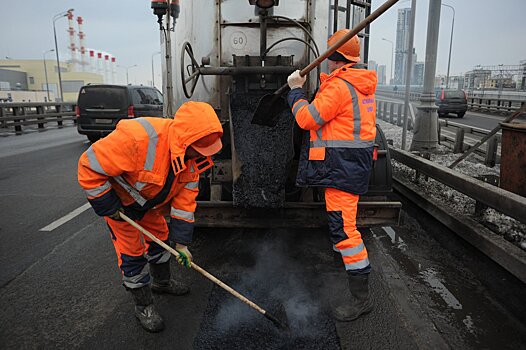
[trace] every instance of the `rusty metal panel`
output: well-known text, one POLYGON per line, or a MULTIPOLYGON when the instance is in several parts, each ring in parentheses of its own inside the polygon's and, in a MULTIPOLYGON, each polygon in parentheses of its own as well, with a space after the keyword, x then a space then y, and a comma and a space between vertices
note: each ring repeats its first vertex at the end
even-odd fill
POLYGON ((501 123, 502 127, 501 159, 500 176, 501 188, 508 190, 526 198, 526 178, 525 174, 526 164, 526 123, 521 122, 519 123, 501 123))
MULTIPOLYGON (((201 227, 250 228, 328 228, 327 216, 325 207, 325 203, 286 203, 283 208, 275 209, 251 209, 234 207, 232 202, 205 202, 198 202, 196 213, 196 226, 201 227)), ((384 226, 395 226, 399 224, 401 202, 378 202, 358 202, 357 226, 361 227, 384 226)))

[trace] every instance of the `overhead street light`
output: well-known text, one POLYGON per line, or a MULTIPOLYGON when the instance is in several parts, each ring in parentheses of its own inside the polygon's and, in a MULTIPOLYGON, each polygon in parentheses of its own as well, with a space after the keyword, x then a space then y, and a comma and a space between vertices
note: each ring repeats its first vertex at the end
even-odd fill
POLYGON ((46 58, 46 54, 50 52, 54 52, 55 50, 53 49, 49 49, 51 50, 44 51, 43 54, 43 59, 45 75, 46 89, 47 93, 47 97, 48 103, 50 100, 49 87, 47 71, 46 58))
POLYGON ((448 63, 447 67, 446 86, 446 90, 449 86, 450 64, 451 58, 452 47, 453 35, 454 28, 455 14, 455 10, 453 6, 446 4, 442 3, 441 5, 449 8, 453 11, 453 15, 451 29, 450 43, 449 48, 448 63))
POLYGON ((135 65, 127 66, 117 65, 117 67, 124 68, 126 71, 126 85, 129 85, 129 69, 135 67, 139 66, 136 63, 135 65))
POLYGON ((58 48, 56 32, 55 22, 59 19, 67 16, 68 12, 72 12, 75 10, 72 8, 68 10, 55 15, 53 18, 53 30, 54 34, 55 50, 56 54, 57 66, 59 81, 59 85, 61 102, 64 102, 63 93, 61 75, 61 70, 60 65, 58 48))
POLYGON ((382 40, 389 42, 391 45, 392 50, 391 55, 391 64, 390 77, 390 81, 389 85, 391 85, 393 81, 393 63, 394 49, 394 45, 393 41, 390 40, 385 38, 382 38, 382 40))

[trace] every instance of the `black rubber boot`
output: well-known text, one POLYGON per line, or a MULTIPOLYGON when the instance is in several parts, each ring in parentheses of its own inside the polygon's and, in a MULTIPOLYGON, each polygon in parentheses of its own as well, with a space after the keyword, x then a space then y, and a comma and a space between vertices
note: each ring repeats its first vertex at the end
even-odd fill
POLYGON ((144 329, 150 332, 161 332, 164 328, 164 322, 161 316, 157 311, 153 303, 153 297, 151 291, 150 285, 147 285, 140 288, 126 288, 132 295, 134 299, 136 304, 135 309, 135 315, 144 329))
POLYGON ((150 264, 150 271, 153 278, 152 287, 152 291, 159 294, 164 293, 178 296, 188 294, 189 290, 188 286, 180 282, 175 281, 171 279, 170 266, 170 261, 160 264, 150 264))
POLYGON ((359 275, 352 275, 348 272, 349 289, 353 299, 348 303, 338 306, 333 312, 336 320, 346 322, 355 320, 361 316, 361 315, 369 313, 373 307, 372 302, 369 296, 368 282, 369 274, 359 275))

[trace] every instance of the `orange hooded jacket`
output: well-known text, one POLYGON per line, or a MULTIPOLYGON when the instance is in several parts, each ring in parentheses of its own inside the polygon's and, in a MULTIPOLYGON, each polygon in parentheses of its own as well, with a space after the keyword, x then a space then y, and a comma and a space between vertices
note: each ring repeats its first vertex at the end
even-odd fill
POLYGON ((199 174, 214 165, 210 157, 184 161, 186 148, 198 139, 213 133, 223 134, 221 123, 211 105, 200 102, 186 102, 176 113, 173 119, 152 118, 148 117, 120 121, 115 131, 103 139, 95 143, 80 157, 78 167, 78 181, 86 193, 89 201, 98 215, 105 216, 113 214, 121 207, 133 209, 141 218, 146 210, 161 210, 165 213, 169 203, 171 219, 169 228, 171 236, 177 243, 186 244, 191 243, 198 188, 199 174))
POLYGON ((374 94, 377 83, 377 77, 374 71, 352 68, 353 62, 333 71, 330 75, 322 74, 320 88, 311 104, 307 101, 305 93, 301 88, 291 90, 288 96, 288 102, 298 124, 302 129, 309 130, 310 135, 308 144, 304 145, 303 151, 300 155, 300 161, 297 178, 297 186, 331 187, 355 194, 364 194, 367 190, 369 177, 372 166, 372 157, 374 142, 376 135, 376 103, 374 94))

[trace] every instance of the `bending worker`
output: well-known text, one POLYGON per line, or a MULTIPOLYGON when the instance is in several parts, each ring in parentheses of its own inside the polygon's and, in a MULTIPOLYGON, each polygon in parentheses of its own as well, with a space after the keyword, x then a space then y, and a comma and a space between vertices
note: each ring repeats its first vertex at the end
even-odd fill
POLYGON ((131 293, 135 301, 135 315, 145 330, 153 332, 161 331, 165 326, 153 303, 152 292, 180 295, 188 293, 188 287, 171 279, 170 268, 170 253, 140 233, 137 229, 121 219, 119 212, 124 213, 164 242, 171 241, 179 253, 178 262, 189 268, 192 256, 187 247, 192 241, 199 174, 212 166, 211 156, 221 149, 222 126, 214 110, 210 105, 200 102, 187 102, 180 107, 173 119, 153 118, 148 117, 120 121, 114 131, 106 137, 95 143, 80 157, 78 168, 78 181, 87 194, 88 200, 97 214, 103 216, 108 225, 126 290, 131 293), (168 225, 163 215, 169 213, 171 218, 168 225))
MULTIPOLYGON (((353 297, 351 301, 335 308, 334 313, 335 318, 341 321, 351 321, 372 310, 372 304, 369 298, 368 279, 371 268, 368 258, 368 254, 356 225, 357 206, 360 195, 367 193, 369 177, 372 167, 374 142, 376 134, 376 107, 374 94, 377 83, 377 77, 374 71, 354 68, 360 58, 360 41, 355 35, 328 58, 329 75, 322 73, 320 87, 312 103, 308 102, 302 87, 306 79, 296 71, 287 78, 291 90, 288 95, 288 103, 298 124, 302 129, 310 131, 310 139, 308 144, 304 143, 301 153, 297 177, 297 186, 325 187, 325 197, 331 238, 335 249, 341 253, 348 276, 349 288, 353 297)), ((330 47, 347 33, 349 29, 344 29, 333 34, 327 42, 330 47)))

